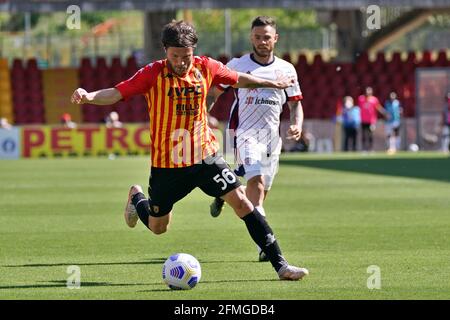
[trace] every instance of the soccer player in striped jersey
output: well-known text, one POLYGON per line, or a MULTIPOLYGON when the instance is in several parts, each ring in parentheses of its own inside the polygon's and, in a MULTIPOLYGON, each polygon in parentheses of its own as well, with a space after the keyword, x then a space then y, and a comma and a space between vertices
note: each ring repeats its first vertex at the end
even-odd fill
POLYGON ((218 153, 218 145, 215 137, 207 123, 206 97, 210 88, 222 83, 239 87, 271 87, 283 89, 293 85, 293 80, 285 76, 275 80, 267 80, 231 70, 219 62, 210 58, 194 56, 194 49, 197 43, 197 35, 193 26, 182 21, 172 21, 162 29, 162 42, 166 52, 166 58, 149 64, 138 71, 133 77, 118 84, 115 87, 92 92, 79 88, 72 94, 72 102, 80 104, 87 103, 101 105, 110 105, 132 96, 141 94, 146 97, 150 119, 151 159, 151 169, 147 199, 140 185, 134 185, 130 189, 124 215, 127 226, 134 228, 139 218, 147 228, 155 234, 161 234, 167 231, 172 215, 173 205, 197 187, 212 197, 222 197, 244 222, 252 239, 263 249, 281 280, 299 280, 309 273, 307 269, 289 265, 283 256, 272 230, 265 219, 247 198, 238 178, 218 153))
MULTIPOLYGON (((294 77, 295 85, 284 89, 276 88, 260 88, 256 89, 226 88, 233 90, 235 98, 232 105, 229 123, 229 128, 234 140, 237 168, 236 172, 247 180, 246 193, 248 198, 261 214, 265 216, 263 204, 271 187, 278 169, 279 156, 282 144, 279 132, 280 124, 280 116, 286 101, 290 109, 291 124, 287 133, 288 139, 299 140, 301 136, 303 120, 302 95, 294 66, 290 63, 275 56, 273 51, 278 38, 276 31, 276 24, 273 18, 259 15, 252 23, 250 40, 253 47, 253 53, 232 59, 227 65, 230 69, 267 79, 276 79, 281 75, 294 77)), ((221 198, 216 198, 211 205, 211 215, 215 217, 221 214, 224 202, 221 198)), ((258 247, 259 261, 267 261, 267 258, 262 250, 258 247)))

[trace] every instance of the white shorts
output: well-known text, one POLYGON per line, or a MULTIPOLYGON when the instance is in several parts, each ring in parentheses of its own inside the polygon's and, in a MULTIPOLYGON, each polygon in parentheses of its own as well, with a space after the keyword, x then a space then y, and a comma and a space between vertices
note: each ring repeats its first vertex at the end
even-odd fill
POLYGON ((256 176, 260 175, 264 177, 264 187, 266 191, 270 190, 279 167, 279 154, 270 154, 269 157, 265 151, 266 147, 262 145, 254 146, 251 148, 238 148, 238 152, 239 158, 237 162, 240 170, 237 170, 247 181, 256 176))
POLYGON ((391 123, 386 123, 384 124, 385 134, 387 135, 391 135, 395 132, 393 131, 397 129, 400 127, 400 123, 398 122, 395 122, 391 123))
POLYGON ((450 136, 450 125, 445 125, 443 129, 442 134, 445 138, 446 137, 450 136))

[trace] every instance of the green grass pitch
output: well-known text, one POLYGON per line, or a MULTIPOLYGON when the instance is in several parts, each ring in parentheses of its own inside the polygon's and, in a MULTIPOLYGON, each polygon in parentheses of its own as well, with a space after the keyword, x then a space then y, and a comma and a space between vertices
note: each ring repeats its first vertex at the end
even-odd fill
POLYGON ((152 235, 140 222, 135 229, 128 229, 122 215, 129 186, 135 182, 147 187, 149 159, 145 157, 106 159, 52 159, 0 161, 0 299, 311 299, 448 299, 450 294, 450 161, 448 157, 435 153, 403 154, 389 157, 383 154, 365 155, 282 155, 279 173, 265 206, 268 218, 286 258, 292 263, 310 268, 310 276, 299 282, 280 282, 270 264, 257 262, 256 250, 242 221, 227 206, 220 218, 210 218, 209 211, 210 198, 197 189, 176 205, 170 231, 160 236, 152 235), (203 274, 200 283, 191 291, 172 291, 166 287, 161 278, 162 265, 167 256, 177 252, 191 253, 200 261, 203 274), (81 274, 81 289, 67 289, 66 282, 71 275, 67 272, 70 265, 79 266, 81 274), (368 289, 369 266, 378 266, 382 286, 378 289, 368 289))

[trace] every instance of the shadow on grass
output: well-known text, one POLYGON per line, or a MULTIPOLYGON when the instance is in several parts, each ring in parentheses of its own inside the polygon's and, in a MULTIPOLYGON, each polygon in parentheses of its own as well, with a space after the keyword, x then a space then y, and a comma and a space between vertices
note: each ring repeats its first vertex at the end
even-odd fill
MULTIPOLYGON (((67 288, 67 280, 55 280, 53 281, 41 281, 43 284, 12 285, 0 286, 0 290, 15 289, 35 289, 58 288, 67 288)), ((92 282, 80 281, 80 288, 87 287, 119 287, 142 286, 158 286, 165 285, 163 281, 159 282, 151 283, 119 283, 97 282, 92 282)), ((202 284, 232 283, 260 282, 279 281, 278 279, 261 279, 247 280, 242 279, 238 280, 225 280, 201 281, 202 284)), ((158 289, 141 290, 136 292, 167 292, 178 291, 176 290, 166 289, 162 289, 158 288, 158 289)))
MULTIPOLYGON (((244 283, 265 282, 278 282, 281 280, 273 278, 275 279, 256 279, 246 280, 242 279, 234 280, 220 280, 204 281, 200 281, 201 284, 208 284, 229 283, 244 283)), ((136 291, 141 293, 156 292, 186 292, 183 290, 172 290, 168 288, 166 289, 153 289, 136 291)))
MULTIPOLYGON (((0 286, 0 290, 3 289, 34 289, 57 288, 67 288, 67 280, 56 280, 54 281, 41 281, 46 283, 44 284, 17 285, 0 286)), ((152 285, 156 285, 156 283, 152 284, 138 283, 118 283, 96 282, 89 282, 81 281, 80 287, 109 287, 109 286, 113 287, 135 286, 152 285)), ((163 283, 158 283, 159 286, 163 283)))
POLYGON ((48 267, 69 266, 73 265, 80 266, 98 266, 121 265, 143 265, 156 264, 160 264, 164 263, 166 259, 164 258, 154 258, 156 259, 151 259, 146 261, 134 262, 105 262, 83 263, 56 263, 38 264, 34 264, 12 265, 6 265, 2 267, 6 267, 11 268, 34 267, 48 267))
MULTIPOLYGON (((151 260, 132 262, 104 262, 82 263, 58 263, 36 264, 9 265, 5 265, 1 267, 14 268, 41 267, 51 267, 70 266, 74 265, 79 266, 102 266, 125 265, 142 265, 163 264, 166 260, 166 258, 156 258, 151 260)), ((200 260, 201 264, 228 263, 260 263, 255 260, 241 260, 237 261, 221 260, 205 260, 207 261, 200 260)))
POLYGON ((301 159, 280 159, 280 164, 285 165, 299 166, 339 171, 364 173, 380 175, 403 177, 430 180, 434 180, 442 182, 450 182, 450 158, 364 158, 362 159, 319 159, 315 160, 301 159))

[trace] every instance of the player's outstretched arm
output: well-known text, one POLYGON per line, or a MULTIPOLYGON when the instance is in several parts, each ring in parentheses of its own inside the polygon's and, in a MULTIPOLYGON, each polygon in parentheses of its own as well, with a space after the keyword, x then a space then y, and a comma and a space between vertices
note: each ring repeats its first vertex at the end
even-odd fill
POLYGON ((303 122, 304 117, 302 105, 300 101, 290 101, 289 100, 288 105, 290 109, 290 120, 291 124, 288 130, 287 135, 287 139, 292 140, 299 141, 301 137, 303 122))
POLYGON ((116 88, 112 88, 104 89, 93 92, 87 92, 84 88, 79 88, 74 91, 71 98, 71 102, 77 104, 84 104, 86 103, 98 105, 110 105, 115 103, 121 100, 122 96, 120 92, 116 88))
POLYGON ((256 77, 249 74, 238 72, 238 82, 232 87, 241 88, 262 88, 266 87, 271 88, 284 89, 294 85, 295 81, 294 77, 290 77, 284 76, 279 78, 275 80, 269 80, 261 78, 256 77))

